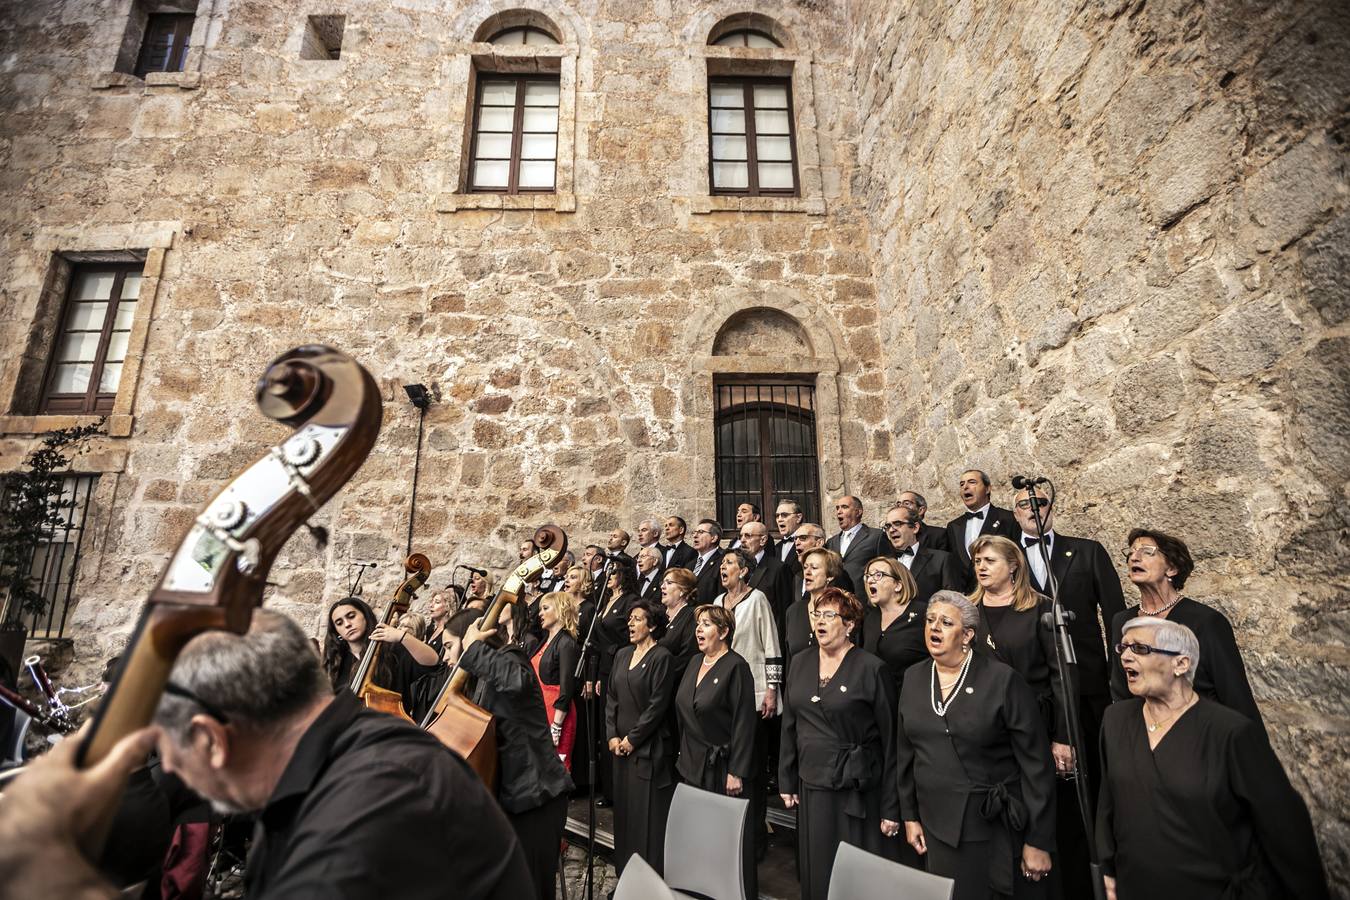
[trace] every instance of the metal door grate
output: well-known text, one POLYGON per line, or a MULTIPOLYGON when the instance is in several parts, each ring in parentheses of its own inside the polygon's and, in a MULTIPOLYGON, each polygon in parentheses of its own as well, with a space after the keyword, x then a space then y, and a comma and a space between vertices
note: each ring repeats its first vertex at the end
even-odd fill
POLYGON ((799 379, 740 381, 728 379, 715 382, 716 401, 715 434, 717 515, 724 528, 734 528, 736 506, 749 501, 761 507, 765 523, 774 531, 774 509, 780 500, 791 499, 801 504, 807 521, 820 522, 819 479, 814 406, 814 377, 799 379))

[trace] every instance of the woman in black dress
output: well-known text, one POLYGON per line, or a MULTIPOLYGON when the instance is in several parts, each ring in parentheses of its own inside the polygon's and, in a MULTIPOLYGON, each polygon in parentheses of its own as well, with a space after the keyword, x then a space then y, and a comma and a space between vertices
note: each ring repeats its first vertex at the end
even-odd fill
MULTIPOLYGON (((808 552, 802 559, 802 584, 807 596, 792 603, 785 612, 785 658, 789 666, 793 658, 804 650, 814 646, 814 623, 811 614, 823 593, 831 587, 831 582, 843 572, 842 557, 834 551, 823 548, 818 548, 808 552)), ((855 645, 861 637, 860 632, 852 637, 855 645)))
POLYGON ((1063 689, 1055 659, 1054 632, 1041 626, 1043 615, 1050 612, 1050 600, 1032 589, 1023 552, 1012 540, 996 535, 982 535, 971 544, 970 553, 977 584, 970 598, 982 611, 974 645, 978 650, 990 652, 1021 675, 1035 693, 1047 734, 1052 738, 1052 753, 1057 773, 1067 774, 1074 769, 1075 755, 1068 736, 1063 689))
POLYGON ((663 869, 666 820, 674 790, 676 742, 672 733, 669 711, 678 678, 671 653, 656 644, 666 628, 665 611, 654 603, 640 600, 633 604, 628 615, 629 645, 617 652, 606 698, 606 733, 613 762, 615 861, 619 874, 635 852, 660 873, 663 869))
MULTIPOLYGON (((680 751, 677 769, 685 782, 709 791, 735 797, 750 796, 759 790, 755 780, 754 745, 758 710, 754 702, 754 680, 748 663, 730 647, 736 626, 735 614, 720 606, 704 605, 695 609, 697 645, 700 653, 686 668, 676 694, 675 705, 678 715, 680 751)), ((747 820, 742 851, 746 898, 758 896, 754 852, 754 838, 751 823, 747 820)))
MULTIPOLYGON (((629 642, 628 614, 637 599, 635 572, 628 566, 611 566, 604 586, 601 603, 594 613, 595 621, 591 634, 592 648, 588 668, 593 674, 589 688, 598 705, 597 716, 604 711, 607 701, 605 695, 610 679, 616 653, 629 642)), ((613 803, 612 767, 602 764, 598 767, 600 796, 598 806, 607 807, 613 803)), ((603 738, 597 733, 596 739, 603 748, 603 738)))
MULTIPOLYGON (((1110 624, 1111 644, 1118 643, 1125 623, 1137 616, 1160 617, 1188 627, 1199 641, 1201 655, 1194 672, 1194 688, 1201 696, 1227 706, 1252 720, 1264 731, 1264 725, 1250 686, 1230 622, 1222 612, 1182 595, 1181 590, 1195 565, 1185 543, 1167 534, 1149 529, 1134 529, 1128 536, 1128 547, 1124 552, 1129 580, 1140 590, 1140 604, 1117 615, 1110 624)), ((1128 699, 1130 691, 1118 659, 1112 663, 1111 693, 1114 700, 1128 699)))
POLYGON ((559 591, 542 596, 538 604, 539 627, 543 630, 544 638, 530 660, 539 682, 544 700, 552 740, 567 770, 572 771, 577 716, 574 703, 579 694, 579 680, 575 677, 579 651, 576 639, 578 625, 577 600, 570 594, 559 591))
POLYGON ((699 651, 695 641, 695 609, 689 602, 696 592, 696 579, 690 570, 682 568, 673 568, 662 576, 660 587, 661 602, 665 610, 669 624, 665 634, 658 643, 675 657, 677 671, 682 673, 699 651))
POLYGON ((385 644, 372 679, 375 686, 401 694, 404 710, 411 712, 417 704, 412 687, 419 678, 432 670, 439 660, 439 655, 424 643, 396 627, 378 623, 375 613, 365 601, 357 597, 349 597, 338 601, 331 606, 326 617, 327 628, 323 651, 323 665, 335 692, 350 688, 352 679, 371 641, 379 641, 385 644))
MULTIPOLYGON (((562 575, 563 590, 578 599, 578 652, 585 652, 587 637, 591 637, 592 643, 588 653, 579 696, 573 754, 579 763, 572 770, 572 776, 579 792, 584 794, 593 789, 589 777, 589 754, 594 753, 597 761, 597 773, 602 773, 609 768, 601 737, 603 721, 603 706, 594 689, 599 669, 592 626, 596 606, 589 598, 594 590, 594 578, 586 567, 571 564, 562 575)), ((597 801, 603 806, 608 806, 608 801, 602 796, 597 801)), ((608 785, 608 774, 597 779, 608 785)))
POLYGON ((907 843, 927 859, 928 871, 955 879, 953 900, 989 900, 996 897, 1043 898, 1043 879, 1051 869, 1050 851, 1054 849, 1054 777, 1047 737, 1035 696, 1020 675, 992 654, 972 652, 981 611, 969 599, 955 591, 938 591, 930 598, 926 614, 927 647, 932 659, 912 667, 901 686, 897 745, 899 798, 907 843))
POLYGON ((816 600, 812 614, 814 647, 801 652, 790 664, 784 698, 778 785, 785 808, 797 807, 798 870, 803 900, 825 900, 838 843, 844 841, 890 859, 895 853, 887 848, 899 829, 899 806, 895 790, 895 698, 892 681, 882 660, 853 646, 851 635, 863 617, 863 606, 852 594, 830 587, 816 600))
POLYGON ((916 600, 917 586, 909 570, 892 557, 877 557, 868 563, 864 575, 867 599, 871 602, 862 624, 862 648, 882 659, 895 682, 897 691, 907 669, 916 663, 928 658, 924 632, 926 603, 916 600))
POLYGON ((1206 900, 1289 897, 1304 900, 1325 900, 1329 894, 1309 814, 1257 723, 1230 708, 1200 696, 1192 683, 1205 655, 1196 635, 1182 624, 1159 618, 1145 617, 1129 620, 1116 650, 1133 699, 1117 702, 1106 710, 1101 734, 1102 780, 1098 804, 1097 837, 1108 896, 1114 900, 1156 900, 1166 897, 1206 900))

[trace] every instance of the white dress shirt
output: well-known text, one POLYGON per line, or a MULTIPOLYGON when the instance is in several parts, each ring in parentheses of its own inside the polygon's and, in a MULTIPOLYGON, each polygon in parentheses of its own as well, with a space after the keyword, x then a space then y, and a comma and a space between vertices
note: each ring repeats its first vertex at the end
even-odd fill
POLYGON ((846 555, 848 548, 862 526, 863 523, 859 522, 849 529, 843 532, 840 537, 839 552, 841 557, 846 555))
MULTIPOLYGON (((1034 543, 1028 546, 1027 540, 1034 540, 1035 536, 1023 533, 1021 537, 1021 545, 1028 562, 1030 572, 1034 578, 1036 584, 1048 591, 1047 575, 1040 547, 1034 543)), ((1053 543, 1054 533, 1052 529, 1045 534, 1046 553, 1053 558, 1053 543)))
POLYGON ((975 518, 968 518, 965 522, 965 544, 968 552, 970 546, 979 536, 984 525, 988 520, 992 504, 988 502, 985 506, 978 510, 972 510, 968 512, 983 513, 983 518, 979 519, 975 518))

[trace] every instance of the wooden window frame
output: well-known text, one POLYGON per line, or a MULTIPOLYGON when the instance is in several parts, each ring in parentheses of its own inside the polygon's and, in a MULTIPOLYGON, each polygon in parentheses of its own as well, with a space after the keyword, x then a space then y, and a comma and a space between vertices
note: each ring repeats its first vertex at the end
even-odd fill
POLYGON ((195 13, 150 13, 147 19, 136 64, 132 74, 142 78, 147 74, 153 72, 183 72, 195 18, 195 13), (149 59, 151 42, 155 34, 156 23, 168 23, 172 43, 163 68, 151 68, 149 59))
POLYGON ((470 140, 466 181, 469 193, 518 195, 523 194, 551 194, 557 192, 558 154, 559 131, 561 127, 561 82, 557 74, 537 73, 523 74, 484 72, 477 75, 472 116, 472 136, 470 140), (522 153, 525 88, 529 82, 551 82, 559 85, 559 104, 555 108, 556 118, 554 134, 555 139, 553 184, 548 188, 519 187, 519 174, 522 153), (486 81, 513 81, 516 88, 507 187, 477 186, 475 179, 483 91, 486 81))
POLYGON ((99 387, 118 311, 123 299, 121 295, 125 277, 129 274, 140 275, 145 265, 140 262, 127 263, 100 263, 76 264, 72 267, 66 296, 61 308, 53 342, 48 354, 39 409, 39 415, 106 415, 112 412, 117 392, 99 392, 99 387), (80 276, 86 272, 114 272, 114 278, 87 389, 83 395, 55 393, 54 388, 55 377, 62 338, 68 333, 65 326, 74 300, 73 295, 80 276))
POLYGON ((708 178, 710 194, 716 196, 787 197, 800 197, 800 178, 795 119, 795 105, 791 77, 751 76, 730 76, 721 75, 708 78, 707 122, 709 139, 708 178), (754 126, 754 85, 780 85, 786 88, 787 95, 788 131, 793 185, 791 189, 777 188, 759 188, 758 181, 757 136, 754 126), (714 182, 714 168, 717 161, 713 152, 714 139, 712 98, 714 85, 729 85, 742 86, 744 100, 747 177, 747 188, 719 188, 714 182))

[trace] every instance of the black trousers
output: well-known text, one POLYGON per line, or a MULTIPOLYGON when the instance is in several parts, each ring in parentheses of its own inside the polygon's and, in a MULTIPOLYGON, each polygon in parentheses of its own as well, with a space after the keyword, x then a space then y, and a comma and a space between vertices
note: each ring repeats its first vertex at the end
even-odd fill
MULTIPOLYGON (((991 841, 962 840, 958 846, 946 844, 933 835, 931 831, 925 830, 927 857, 928 872, 956 879, 952 900, 993 900, 1010 896, 994 892, 989 883, 991 841)), ((1045 880, 1034 882, 1023 877, 1020 863, 1014 867, 1012 897, 1018 900, 1045 900, 1047 886, 1045 880)), ((1021 844, 1017 843, 1019 858, 1021 844)))
POLYGON ((567 813, 568 795, 562 794, 539 807, 520 813, 507 815, 521 845, 535 890, 536 900, 553 900, 556 895, 555 883, 567 813))

